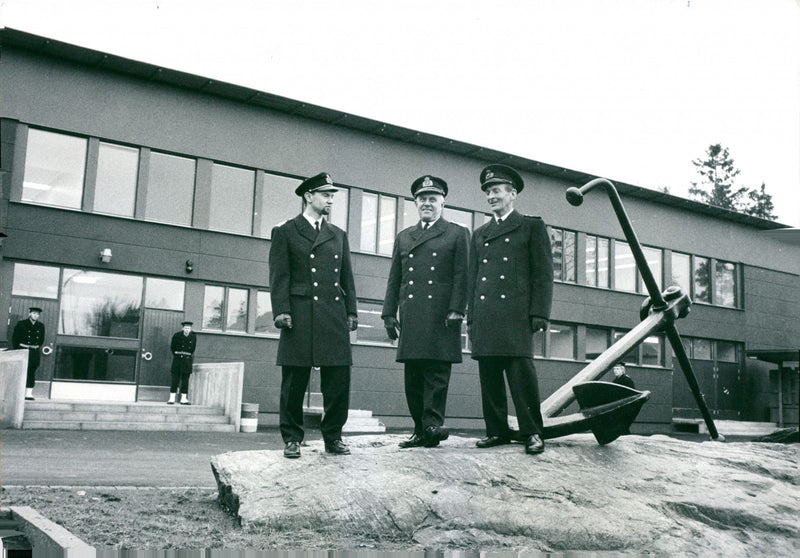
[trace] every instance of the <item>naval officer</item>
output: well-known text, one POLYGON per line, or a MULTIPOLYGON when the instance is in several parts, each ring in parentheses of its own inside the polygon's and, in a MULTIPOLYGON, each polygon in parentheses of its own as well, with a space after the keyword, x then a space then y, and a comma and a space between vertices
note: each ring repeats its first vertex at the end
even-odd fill
POLYGON ((461 362, 461 325, 465 314, 468 258, 468 233, 466 229, 441 217, 448 191, 447 183, 438 177, 427 175, 414 180, 411 190, 421 220, 417 224, 400 232, 395 240, 382 314, 388 336, 394 340, 399 337, 396 361, 404 363, 404 378, 406 401, 415 426, 412 436, 399 444, 401 448, 436 446, 450 434, 444 424, 447 396, 452 364, 461 362))
POLYGON ((42 311, 40 307, 30 307, 28 317, 17 322, 13 331, 12 338, 12 345, 14 349, 28 349, 28 361, 25 400, 33 400, 33 389, 35 386, 35 379, 36 371, 40 363, 41 355, 40 350, 45 338, 45 327, 43 323, 39 321, 42 311))
POLYGON ((176 395, 180 392, 180 405, 190 405, 188 397, 189 379, 192 372, 193 360, 197 341, 196 334, 192 329, 193 321, 184 321, 180 323, 182 328, 172 336, 170 346, 173 357, 171 369, 171 380, 168 404, 176 404, 176 395))
POLYGON ((351 352, 349 333, 358 327, 356 294, 347 233, 323 219, 330 214, 336 189, 329 174, 323 172, 302 182, 294 192, 304 200, 305 208, 297 217, 273 228, 269 257, 270 293, 275 324, 281 331, 276 363, 283 368, 279 409, 280 431, 285 444, 284 455, 288 458, 300 458, 300 445, 304 438, 303 419, 303 399, 308 385, 311 367, 320 367, 324 412, 321 427, 326 452, 341 455, 349 454, 350 450, 341 439, 342 429, 347 419, 349 407, 351 352))
POLYGON ((487 436, 476 443, 478 447, 485 448, 509 443, 512 437, 507 420, 506 377, 519 424, 519 434, 527 453, 534 454, 544 451, 543 426, 537 377, 533 361, 533 334, 547 328, 552 302, 553 267, 550 240, 542 218, 520 214, 514 208, 515 199, 525 186, 522 177, 511 167, 497 164, 488 166, 480 173, 480 183, 494 218, 474 232, 471 243, 468 288, 469 309, 467 318, 472 346, 472 358, 478 359, 483 411, 487 436))

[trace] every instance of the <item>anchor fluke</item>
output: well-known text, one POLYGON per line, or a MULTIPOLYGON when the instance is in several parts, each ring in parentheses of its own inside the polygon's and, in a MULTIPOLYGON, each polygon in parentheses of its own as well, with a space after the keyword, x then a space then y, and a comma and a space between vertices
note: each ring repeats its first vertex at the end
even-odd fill
POLYGON ((566 198, 569 203, 574 206, 580 206, 583 202, 583 194, 579 188, 575 187, 569 187, 566 192, 566 198))

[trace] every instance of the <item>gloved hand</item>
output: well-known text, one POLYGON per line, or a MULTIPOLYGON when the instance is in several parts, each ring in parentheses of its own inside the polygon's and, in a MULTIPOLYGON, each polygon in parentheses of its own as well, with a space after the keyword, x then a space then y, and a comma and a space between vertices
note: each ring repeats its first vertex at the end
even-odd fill
POLYGON ((543 331, 547 329, 548 325, 548 320, 543 318, 535 316, 531 318, 531 327, 533 332, 535 333, 541 330, 543 331))
POLYGON ((389 338, 393 341, 398 339, 400 326, 396 318, 388 316, 383 318, 386 331, 389 338))
POLYGON ((456 312, 451 311, 447 314, 445 326, 447 327, 456 326, 460 326, 460 325, 464 318, 463 314, 456 312))
POLYGON ((279 329, 292 329, 292 318, 290 314, 286 313, 282 313, 275 318, 274 323, 275 327, 279 329))
POLYGON ((356 315, 348 315, 347 320, 347 324, 348 328, 351 332, 356 330, 358 326, 358 319, 356 315))

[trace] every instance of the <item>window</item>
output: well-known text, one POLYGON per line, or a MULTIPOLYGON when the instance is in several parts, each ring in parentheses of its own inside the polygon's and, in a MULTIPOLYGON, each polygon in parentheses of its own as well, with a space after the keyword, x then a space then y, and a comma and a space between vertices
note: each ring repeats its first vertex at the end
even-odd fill
POLYGON ((387 345, 395 345, 388 337, 381 318, 382 308, 380 304, 358 301, 358 316, 359 324, 355 335, 351 334, 351 340, 361 343, 366 342, 387 345))
POLYGON ((378 195, 364 192, 362 196, 362 210, 360 250, 367 252, 375 252, 377 244, 376 241, 377 230, 378 200, 378 195))
POLYGON ((173 224, 190 226, 192 221, 196 164, 194 159, 154 152, 150 153, 146 207, 144 219, 173 224))
MULTIPOLYGON (((642 251, 646 261, 658 287, 659 292, 661 292, 662 278, 662 250, 656 248, 646 247, 642 247, 642 251)), ((648 294, 648 292, 641 275, 638 276, 639 282, 638 291, 641 293, 648 294)))
POLYGON ((554 279, 567 282, 575 282, 575 233, 552 227, 548 227, 551 239, 554 279))
POLYGON ((29 129, 28 135, 23 184, 22 200, 40 204, 79 209, 81 208, 87 149, 87 139, 35 129, 29 129))
POLYGON ((534 356, 544 357, 544 346, 545 332, 539 331, 534 334, 533 339, 534 356))
POLYGON ((737 307, 736 267, 734 263, 722 261, 715 261, 714 292, 714 304, 731 307, 737 307))
POLYGON ((256 310, 255 333, 273 336, 280 336, 280 330, 274 326, 270 294, 268 291, 258 290, 256 297, 256 310))
POLYGON ((302 203, 294 191, 301 182, 300 180, 267 173, 265 173, 264 178, 262 199, 257 210, 260 214, 260 230, 255 232, 262 238, 270 238, 272 229, 283 221, 293 218, 299 214, 302 203))
POLYGON ((671 275, 670 284, 678 286, 685 294, 690 295, 692 279, 691 270, 691 257, 686 254, 673 252, 671 256, 671 275))
POLYGON ((153 308, 167 310, 182 311, 184 303, 184 282, 182 281, 153 278, 146 278, 146 291, 145 304, 147 308, 153 308))
POLYGON ((390 196, 374 194, 364 192, 362 198, 362 222, 360 247, 361 251, 377 253, 387 255, 391 255, 394 243, 397 212, 397 198, 390 196))
POLYGON ((402 230, 416 224, 419 220, 419 215, 414 200, 403 199, 403 209, 402 220, 399 229, 402 230))
POLYGON ((207 285, 205 288, 203 318, 203 329, 210 330, 233 332, 246 332, 248 312, 248 293, 247 289, 228 288, 220 286, 213 286, 207 285))
POLYGON ((345 231, 349 230, 348 229, 349 201, 349 190, 337 186, 338 190, 335 194, 334 197, 333 205, 329 219, 329 222, 345 231))
POLYGON ((632 292, 636 292, 636 267, 632 252, 628 244, 619 240, 615 240, 614 269, 614 289, 619 290, 632 292))
POLYGON ((586 326, 585 356, 586 360, 593 360, 599 357, 609 346, 609 330, 601 328, 590 327, 586 326))
POLYGON ((134 217, 134 212, 139 161, 139 149, 104 142, 100 142, 99 146, 97 176, 95 190, 93 211, 100 213, 130 217, 134 217))
POLYGON ((710 303, 710 263, 709 259, 695 256, 694 261, 693 273, 694 281, 694 292, 693 301, 700 302, 710 303))
POLYGON ((586 272, 586 284, 600 287, 609 288, 609 239, 590 235, 587 235, 586 240, 586 250, 585 248, 586 260, 585 266, 586 272))
POLYGON ((731 362, 735 363, 738 362, 737 347, 736 343, 721 341, 716 341, 716 356, 718 361, 725 362, 731 362))
POLYGON ((693 359, 704 360, 712 360, 712 341, 708 339, 693 338, 692 340, 692 352, 691 354, 693 359))
POLYGON ((43 298, 56 299, 58 295, 59 278, 60 272, 59 268, 16 263, 14 266, 12 289, 12 295, 43 298))
POLYGON ((554 358, 575 359, 575 333, 576 329, 575 326, 562 324, 551 323, 549 331, 549 357, 554 358))
MULTIPOLYGON (((622 357, 623 362, 630 364, 638 364, 638 346, 631 348, 627 353, 625 353, 622 357)), ((621 330, 615 330, 613 333, 613 342, 616 343, 626 335, 629 331, 621 330)))
POLYGON ((213 164, 211 178, 209 229, 248 235, 252 233, 252 229, 255 171, 219 164, 213 164))
POLYGON ((641 364, 647 366, 663 366, 664 362, 664 339, 662 336, 654 335, 646 338, 641 345, 641 364))
POLYGON ((445 207, 443 210, 442 217, 446 220, 462 226, 466 228, 471 232, 472 230, 472 219, 473 217, 471 212, 462 210, 445 207))
POLYGON ((62 280, 61 310, 59 318, 59 333, 69 335, 93 336, 127 338, 137 338, 139 332, 140 312, 143 281, 141 277, 74 269, 64 269, 62 280))

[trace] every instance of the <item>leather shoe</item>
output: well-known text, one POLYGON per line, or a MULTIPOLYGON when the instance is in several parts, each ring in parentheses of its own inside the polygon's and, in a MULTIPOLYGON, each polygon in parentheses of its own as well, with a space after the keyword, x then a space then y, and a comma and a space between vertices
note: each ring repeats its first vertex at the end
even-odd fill
POLYGON ((423 437, 415 433, 411 437, 406 440, 402 441, 398 444, 400 448, 407 449, 405 448, 423 447, 423 437))
POLYGON ((423 445, 426 447, 434 447, 438 445, 440 441, 448 440, 449 434, 449 430, 445 427, 435 426, 431 425, 426 428, 423 435, 423 445))
POLYGON ((300 447, 300 443, 295 441, 291 441, 286 443, 284 451, 284 457, 289 458, 298 458, 301 456, 300 447))
POLYGON ((539 435, 533 434, 524 441, 525 449, 526 454, 538 454, 544 452, 544 443, 539 435))
POLYGON ((349 448, 343 443, 341 439, 337 439, 329 442, 325 442, 325 452, 340 455, 348 455, 351 453, 349 448))
POLYGON ((497 436, 488 436, 481 439, 476 442, 476 446, 479 448, 489 448, 497 446, 509 444, 511 440, 507 437, 497 436))

